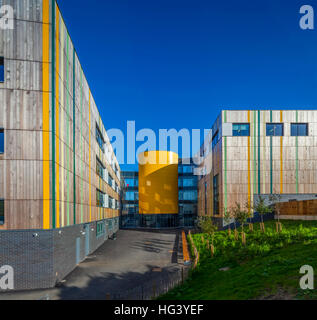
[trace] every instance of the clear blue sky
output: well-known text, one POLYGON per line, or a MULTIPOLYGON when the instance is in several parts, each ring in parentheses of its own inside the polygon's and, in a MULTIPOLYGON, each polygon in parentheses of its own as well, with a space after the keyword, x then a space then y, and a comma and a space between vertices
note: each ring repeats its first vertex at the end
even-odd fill
POLYGON ((59 5, 107 130, 115 127, 125 130, 127 120, 136 120, 136 130, 143 128, 160 129, 180 128, 197 129, 210 128, 221 109, 315 109, 317 105, 317 0, 251 0, 204 1, 200 0, 89 0, 59 0, 59 5), (299 8, 306 3, 315 7, 315 30, 302 31, 299 27, 299 8))

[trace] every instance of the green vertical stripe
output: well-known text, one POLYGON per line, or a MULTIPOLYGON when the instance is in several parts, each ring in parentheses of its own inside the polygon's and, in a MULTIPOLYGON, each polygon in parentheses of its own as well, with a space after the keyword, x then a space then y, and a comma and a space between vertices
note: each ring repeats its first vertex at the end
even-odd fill
MULTIPOLYGON (((298 195, 299 191, 299 182, 298 184, 299 179, 298 174, 299 176, 298 167, 299 169, 298 150, 298 136, 296 136, 296 192, 298 195)), ((296 111, 296 123, 298 123, 298 111, 296 111)))
MULTIPOLYGON (((224 162, 225 168, 224 172, 225 176, 224 181, 224 190, 225 194, 224 205, 224 211, 227 212, 227 137, 224 137, 224 155, 225 157, 224 162)), ((226 124, 227 120, 227 111, 224 111, 224 121, 226 124)))
MULTIPOLYGON (((270 140, 270 193, 273 194, 273 138, 271 135, 270 140)), ((272 124, 273 119, 272 114, 272 109, 270 112, 270 121, 272 124)))
POLYGON ((261 130, 260 121, 260 109, 258 112, 258 194, 261 194, 261 158, 260 160, 261 153, 260 148, 261 144, 260 141, 261 135, 260 128, 261 130))
POLYGON ((70 117, 69 96, 69 36, 67 32, 66 37, 67 41, 66 42, 66 55, 67 59, 66 68, 66 85, 67 91, 66 89, 67 94, 66 95, 67 115, 68 119, 67 124, 67 224, 69 227, 70 223, 70 117))
POLYGON ((55 152, 56 147, 55 124, 55 71, 55 16, 55 0, 52 0, 52 30, 51 37, 52 45, 51 43, 52 52, 51 50, 52 62, 51 78, 52 92, 52 112, 51 110, 52 116, 52 228, 55 229, 56 227, 56 202, 55 204, 56 198, 56 170, 55 166, 56 158, 55 152))
POLYGON ((75 88, 76 87, 75 82, 75 50, 73 47, 73 190, 74 188, 73 195, 73 209, 74 209, 73 213, 74 225, 76 224, 76 154, 75 135, 76 122, 75 109, 76 105, 75 104, 76 100, 75 93, 76 93, 75 88))

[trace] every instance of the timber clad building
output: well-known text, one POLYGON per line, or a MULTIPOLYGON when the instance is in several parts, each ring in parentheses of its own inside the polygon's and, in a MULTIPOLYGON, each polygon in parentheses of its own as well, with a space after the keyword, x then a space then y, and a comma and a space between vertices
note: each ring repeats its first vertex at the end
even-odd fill
POLYGON ((272 111, 268 110, 248 111, 229 111, 223 110, 213 125, 209 139, 200 152, 204 157, 204 162, 202 166, 204 174, 199 178, 198 207, 199 215, 213 215, 223 225, 223 214, 238 202, 243 206, 253 204, 260 194, 267 199, 273 194, 281 195, 282 218, 317 219, 317 110, 272 111), (301 207, 307 209, 302 211, 301 207))
POLYGON ((15 268, 16 277, 15 288, 22 289, 50 287, 60 280, 118 229, 120 181, 120 169, 74 47, 58 7, 54 0, 0 0, 0 5, 10 5, 14 10, 14 30, 0 30, 0 243, 0 265, 10 265, 15 268), (21 262, 30 269, 28 275, 23 272, 21 262), (16 254, 10 255, 12 249, 16 254))

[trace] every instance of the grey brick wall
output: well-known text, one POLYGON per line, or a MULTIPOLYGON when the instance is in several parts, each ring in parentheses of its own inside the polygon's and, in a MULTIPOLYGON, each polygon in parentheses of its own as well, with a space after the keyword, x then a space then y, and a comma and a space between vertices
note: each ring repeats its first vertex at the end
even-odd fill
POLYGON ((49 288, 53 287, 75 269, 77 264, 76 249, 77 238, 80 238, 80 262, 86 258, 86 244, 87 228, 89 228, 89 255, 97 249, 110 237, 118 230, 119 222, 117 218, 112 219, 112 231, 108 227, 109 221, 104 220, 106 233, 98 237, 96 236, 96 221, 89 224, 77 225, 55 230, 32 230, 10 231, 0 231, 0 267, 4 265, 11 265, 14 269, 14 290, 24 290, 49 288))

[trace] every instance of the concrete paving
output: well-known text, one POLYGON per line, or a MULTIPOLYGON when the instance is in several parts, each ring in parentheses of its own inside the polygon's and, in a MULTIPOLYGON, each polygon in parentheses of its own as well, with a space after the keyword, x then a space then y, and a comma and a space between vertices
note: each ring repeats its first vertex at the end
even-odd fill
POLYGON ((27 292, 16 292, 0 294, 0 300, 89 300, 93 299, 100 300, 104 300, 126 292, 128 290, 141 286, 161 277, 179 270, 183 266, 183 262, 181 258, 180 237, 178 233, 169 231, 163 232, 120 230, 117 235, 117 240, 109 240, 83 262, 66 278, 64 282, 57 287, 52 289, 31 291, 27 292))

